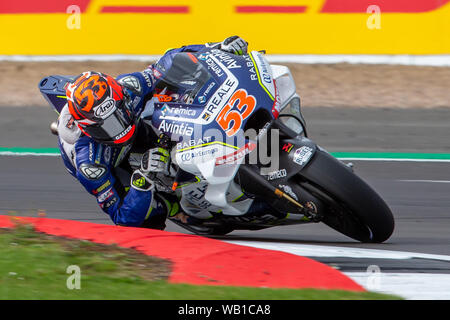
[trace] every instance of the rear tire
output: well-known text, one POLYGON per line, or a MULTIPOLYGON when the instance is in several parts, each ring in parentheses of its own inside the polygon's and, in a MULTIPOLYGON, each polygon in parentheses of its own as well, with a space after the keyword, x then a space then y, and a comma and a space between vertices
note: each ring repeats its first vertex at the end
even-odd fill
POLYGON ((318 149, 311 160, 299 174, 301 177, 301 185, 324 203, 326 207, 322 221, 332 228, 354 239, 362 242, 381 243, 388 239, 393 233, 395 222, 391 211, 383 199, 366 183, 341 162, 324 151, 318 149))

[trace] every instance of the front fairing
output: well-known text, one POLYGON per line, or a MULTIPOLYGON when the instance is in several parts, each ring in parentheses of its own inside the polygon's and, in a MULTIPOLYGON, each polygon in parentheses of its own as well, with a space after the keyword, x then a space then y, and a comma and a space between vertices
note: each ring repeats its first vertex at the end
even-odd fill
POLYGON ((215 205, 230 209, 227 214, 233 214, 233 209, 227 205, 225 195, 229 186, 245 156, 255 149, 258 130, 262 128, 267 121, 276 118, 279 112, 279 106, 275 83, 272 77, 270 66, 260 53, 255 52, 242 56, 233 55, 214 49, 206 49, 195 54, 183 52, 175 55, 171 66, 160 79, 159 90, 164 93, 176 91, 171 97, 153 98, 154 110, 152 118, 152 125, 161 132, 171 137, 175 144, 172 157, 180 168, 193 174, 201 176, 210 183, 205 198, 215 205), (247 124, 255 115, 265 113, 264 122, 252 121, 252 126, 256 123, 260 128, 247 128, 247 124), (176 99, 185 92, 189 92, 192 103, 188 103, 183 99, 176 99), (255 129, 248 135, 248 129, 255 129))

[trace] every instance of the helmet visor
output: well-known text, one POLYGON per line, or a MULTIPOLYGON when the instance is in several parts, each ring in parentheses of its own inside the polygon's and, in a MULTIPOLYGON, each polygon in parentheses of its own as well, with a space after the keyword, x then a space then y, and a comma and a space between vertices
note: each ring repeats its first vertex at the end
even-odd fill
POLYGON ((122 144, 127 142, 133 135, 136 128, 133 113, 128 110, 128 108, 119 107, 106 118, 101 120, 98 124, 92 125, 87 126, 83 128, 86 133, 92 137, 96 141, 105 143, 110 144, 122 144))

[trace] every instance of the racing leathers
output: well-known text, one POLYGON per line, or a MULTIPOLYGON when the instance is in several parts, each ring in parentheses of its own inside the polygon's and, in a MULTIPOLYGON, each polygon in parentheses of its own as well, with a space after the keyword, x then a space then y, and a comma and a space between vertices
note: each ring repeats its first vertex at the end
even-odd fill
MULTIPOLYGON (((136 72, 120 75, 115 79, 126 89, 127 96, 138 119, 136 137, 132 143, 122 147, 118 147, 102 144, 85 135, 74 125, 66 106, 62 111, 58 120, 59 146, 64 163, 70 174, 76 178, 91 195, 95 196, 98 204, 103 211, 108 214, 113 222, 118 225, 164 229, 166 216, 178 213, 179 207, 176 196, 158 191, 148 177, 140 171, 143 154, 149 149, 158 148, 158 136, 151 126, 144 122, 143 118, 151 113, 151 101, 155 93, 158 82, 170 65, 174 55, 180 52, 196 52, 203 49, 205 45, 189 45, 181 48, 169 50, 157 62, 141 72, 136 72)), ((223 46, 233 46, 228 50, 235 50, 236 46, 233 41, 228 40, 223 46)), ((221 44, 207 44, 206 46, 216 46, 221 44)))

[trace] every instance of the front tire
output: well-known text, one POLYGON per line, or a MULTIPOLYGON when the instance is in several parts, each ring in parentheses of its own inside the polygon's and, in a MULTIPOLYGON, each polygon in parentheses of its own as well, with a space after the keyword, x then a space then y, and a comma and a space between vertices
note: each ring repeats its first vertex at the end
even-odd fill
POLYGON ((391 211, 383 199, 366 183, 341 162, 326 152, 318 149, 313 157, 303 170, 299 172, 301 186, 323 201, 325 205, 325 212, 323 212, 323 222, 332 228, 356 240, 363 242, 380 243, 386 241, 393 233, 395 222, 391 211))

